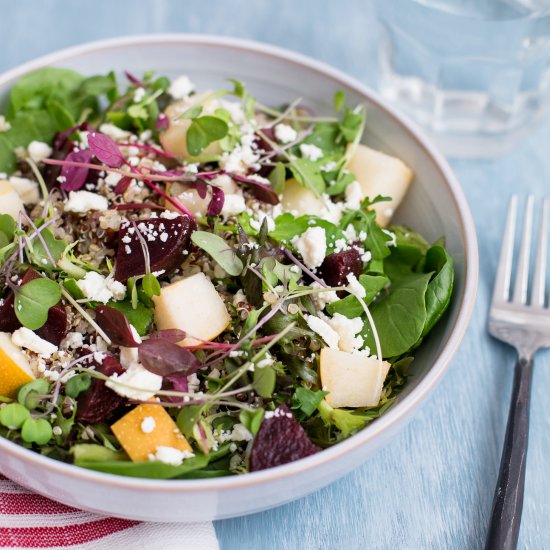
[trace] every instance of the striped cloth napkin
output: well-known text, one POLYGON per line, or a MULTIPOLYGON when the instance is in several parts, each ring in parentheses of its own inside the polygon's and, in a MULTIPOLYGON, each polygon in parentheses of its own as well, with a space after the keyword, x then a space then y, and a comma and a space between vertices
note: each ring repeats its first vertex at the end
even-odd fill
POLYGON ((129 520, 110 518, 74 509, 31 492, 14 483, 0 474, 0 548, 23 549, 54 549, 111 550, 118 547, 130 550, 149 550, 157 548, 164 550, 218 550, 219 546, 212 523, 176 524, 146 523, 129 520))

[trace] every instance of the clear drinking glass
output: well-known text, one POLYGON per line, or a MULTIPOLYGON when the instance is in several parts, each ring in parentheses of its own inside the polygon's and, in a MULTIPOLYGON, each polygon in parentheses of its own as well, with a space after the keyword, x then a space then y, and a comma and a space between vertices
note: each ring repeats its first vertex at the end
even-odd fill
POLYGON ((491 157, 509 150, 523 138, 550 108, 550 0, 375 0, 381 27, 381 36, 378 83, 381 94, 402 109, 429 131, 448 155, 466 157, 491 157))

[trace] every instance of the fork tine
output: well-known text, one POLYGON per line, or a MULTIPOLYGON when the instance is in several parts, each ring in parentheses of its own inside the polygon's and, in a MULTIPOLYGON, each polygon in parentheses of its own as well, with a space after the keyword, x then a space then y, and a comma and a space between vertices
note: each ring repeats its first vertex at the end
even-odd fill
POLYGON ((533 212, 534 199, 533 195, 529 195, 526 202, 525 212, 523 226, 519 256, 519 261, 514 285, 513 302, 519 304, 525 304, 527 300, 528 281, 530 256, 532 236, 533 212))
POLYGON ((548 217, 550 205, 550 200, 546 197, 543 201, 541 209, 541 215, 538 232, 536 261, 531 298, 531 306, 543 308, 545 304, 545 289, 547 262, 548 246, 548 217))
POLYGON ((514 243, 515 230, 517 218, 517 207, 518 199, 517 195, 512 195, 509 202, 503 239, 502 241, 500 255, 493 294, 493 301, 498 302, 507 301, 509 298, 510 285, 512 266, 514 243))

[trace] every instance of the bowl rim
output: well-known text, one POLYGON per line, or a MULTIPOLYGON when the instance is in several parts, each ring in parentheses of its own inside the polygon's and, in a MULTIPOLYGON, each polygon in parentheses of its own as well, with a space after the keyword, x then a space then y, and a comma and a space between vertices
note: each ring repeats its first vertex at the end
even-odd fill
POLYGON ((89 470, 49 458, 22 447, 4 438, 0 438, 0 449, 13 457, 54 473, 84 482, 99 483, 124 489, 163 492, 216 492, 253 486, 294 476, 332 461, 364 445, 395 425, 405 422, 412 417, 413 412, 436 386, 449 366, 461 342, 473 311, 477 291, 479 263, 476 231, 472 215, 463 191, 449 164, 420 127, 390 106, 374 91, 353 77, 323 62, 284 48, 248 39, 193 33, 160 33, 154 34, 125 36, 89 42, 50 53, 19 65, 0 74, 0 87, 13 82, 28 72, 50 65, 62 63, 93 52, 136 46, 186 43, 207 47, 223 47, 257 53, 312 70, 334 81, 345 85, 367 99, 413 137, 441 174, 449 188, 459 214, 460 229, 465 246, 464 254, 465 266, 464 290, 457 316, 446 343, 435 359, 432 366, 411 393, 371 424, 351 437, 314 455, 284 465, 244 475, 207 479, 163 480, 127 477, 89 470))

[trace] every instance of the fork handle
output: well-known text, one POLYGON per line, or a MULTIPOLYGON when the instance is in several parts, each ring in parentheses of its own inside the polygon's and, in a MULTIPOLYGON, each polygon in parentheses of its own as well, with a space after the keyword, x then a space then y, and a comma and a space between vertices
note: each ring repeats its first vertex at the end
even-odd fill
POLYGON ((500 466, 500 470, 493 501, 491 516, 485 550, 516 550, 520 527, 523 501, 529 429, 529 407, 533 366, 533 362, 531 358, 520 357, 516 365, 514 379, 511 402, 500 466))

